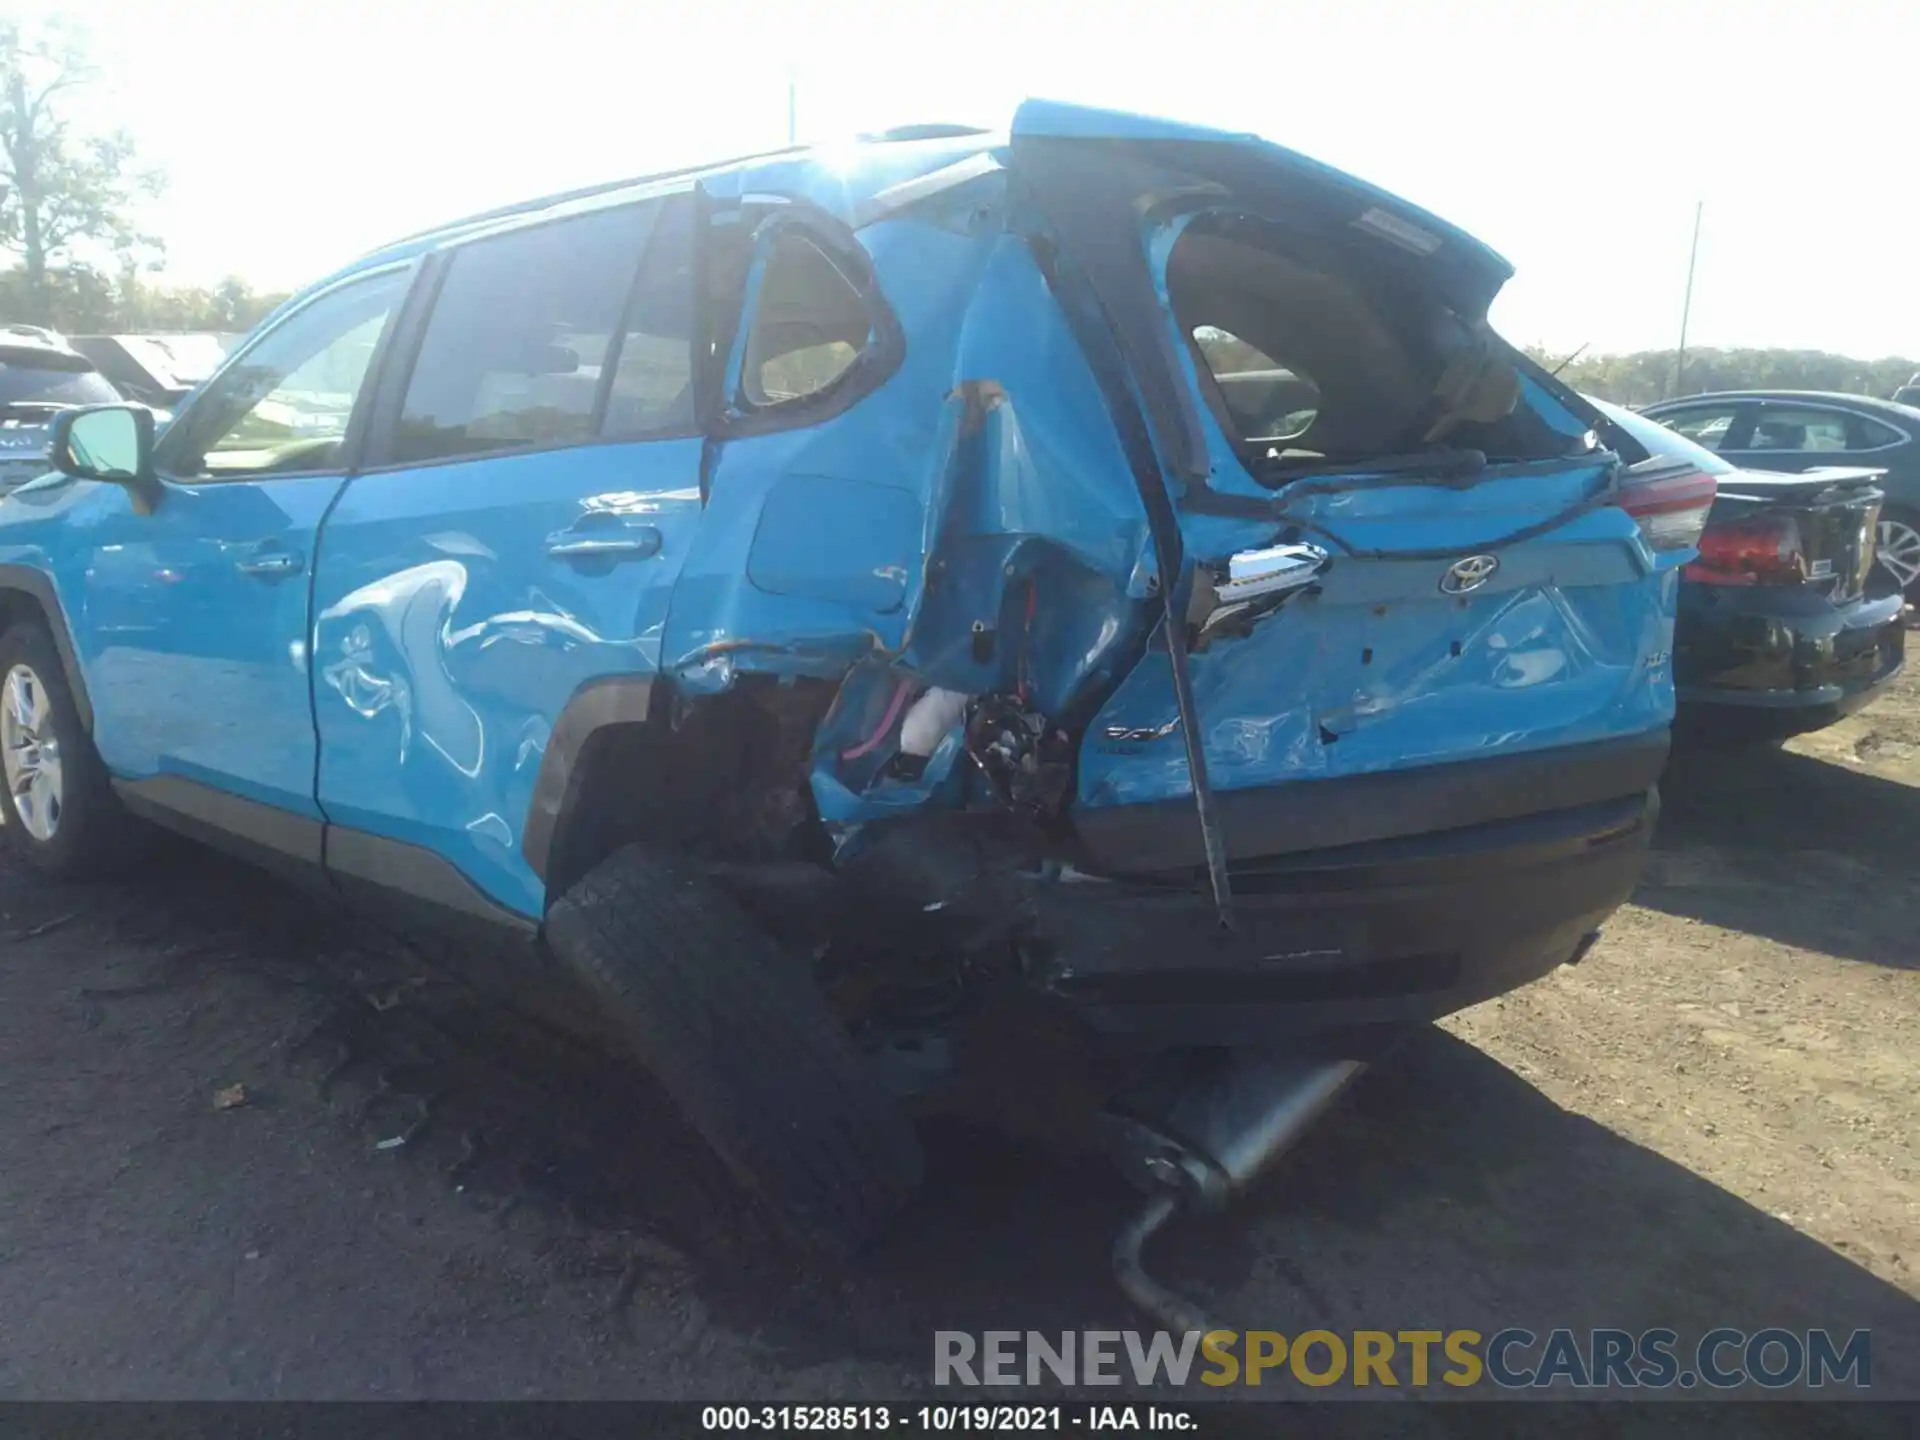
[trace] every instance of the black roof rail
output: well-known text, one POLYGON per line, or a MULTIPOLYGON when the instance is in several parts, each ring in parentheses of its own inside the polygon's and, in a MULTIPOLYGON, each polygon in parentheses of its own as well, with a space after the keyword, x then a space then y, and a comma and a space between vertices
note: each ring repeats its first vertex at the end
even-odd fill
MULTIPOLYGON (((791 145, 588 185, 498 207, 424 229, 387 242, 365 254, 369 255, 436 236, 629 188, 801 153, 817 147, 810 145, 791 145)), ((972 136, 992 133, 981 127, 938 122, 904 125, 854 137, 860 142, 885 143, 972 136)))
POLYGON ((433 226, 387 242, 367 254, 374 254, 419 240, 523 214, 632 187, 665 181, 754 161, 773 159, 802 152, 813 147, 796 145, 724 159, 712 160, 677 168, 593 184, 505 205, 433 226))

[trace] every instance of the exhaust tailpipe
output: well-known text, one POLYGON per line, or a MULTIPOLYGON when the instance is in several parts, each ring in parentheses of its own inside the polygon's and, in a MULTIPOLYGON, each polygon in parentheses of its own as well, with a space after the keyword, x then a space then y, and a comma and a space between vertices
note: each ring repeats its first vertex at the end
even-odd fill
POLYGON ((1144 1244, 1183 1208, 1217 1214, 1253 1184, 1325 1111, 1366 1066, 1357 1060, 1304 1062, 1295 1057, 1259 1052, 1234 1052, 1200 1074, 1165 1079, 1130 1097, 1104 1117, 1108 1145, 1124 1172, 1153 1198, 1116 1238, 1112 1256, 1116 1281, 1133 1302, 1174 1332, 1215 1329, 1200 1307, 1153 1279, 1141 1261, 1144 1244))

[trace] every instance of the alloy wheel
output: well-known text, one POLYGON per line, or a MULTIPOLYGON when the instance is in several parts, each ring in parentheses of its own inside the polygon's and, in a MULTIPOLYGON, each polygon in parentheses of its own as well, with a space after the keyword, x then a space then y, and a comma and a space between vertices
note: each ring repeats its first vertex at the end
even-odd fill
POLYGON ((1920 578, 1920 531, 1903 520, 1882 518, 1878 526, 1877 563, 1895 580, 1902 591, 1910 590, 1920 578))
POLYGON ((60 823, 63 797, 61 762, 50 697, 38 674, 27 664, 15 664, 0 684, 0 766, 21 825, 35 840, 51 841, 60 823))

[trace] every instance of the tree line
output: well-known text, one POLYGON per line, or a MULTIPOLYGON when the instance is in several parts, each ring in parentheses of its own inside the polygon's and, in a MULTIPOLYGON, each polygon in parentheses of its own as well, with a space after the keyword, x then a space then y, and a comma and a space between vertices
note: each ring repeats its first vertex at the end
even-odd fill
POLYGON ((286 298, 285 293, 261 292, 235 276, 210 287, 155 284, 132 272, 110 275, 80 263, 50 267, 36 286, 22 266, 0 273, 0 323, 16 321, 45 325, 71 335, 195 331, 244 333, 286 298))
POLYGON ((1688 348, 1676 385, 1676 353, 1673 349, 1575 356, 1568 364, 1567 356, 1529 345, 1527 353, 1549 371, 1559 368, 1560 378, 1582 392, 1632 407, 1671 397, 1724 390, 1755 389, 1817 390, 1889 397, 1920 370, 1920 362, 1903 356, 1866 360, 1822 351, 1748 348, 1688 348))
MULTIPOLYGON (((79 333, 123 333, 159 330, 246 331, 285 297, 256 291, 234 276, 210 288, 161 285, 144 278, 160 269, 165 246, 137 224, 142 207, 164 190, 164 175, 141 162, 133 138, 124 130, 88 129, 74 117, 70 101, 102 81, 84 28, 58 16, 35 26, 0 17, 0 251, 16 256, 15 268, 0 271, 0 322, 25 321, 79 333)), ((1816 351, 1761 349, 1692 349, 1679 373, 1673 350, 1576 356, 1560 373, 1578 389, 1634 406, 1666 397, 1720 389, 1771 388, 1834 390, 1887 396, 1920 370, 1920 363, 1902 357, 1868 361, 1816 351)), ((1222 331, 1202 338, 1216 369, 1262 368, 1273 363, 1222 331)), ((1528 352, 1552 371, 1567 359, 1530 346, 1528 352)))
POLYGON ((76 119, 71 102, 102 81, 85 29, 58 15, 39 25, 23 25, 17 18, 0 18, 0 248, 17 258, 15 267, 0 271, 0 322, 22 321, 79 333, 123 333, 156 330, 246 331, 283 297, 258 292, 236 277, 210 287, 163 285, 146 279, 164 260, 164 245, 137 224, 142 207, 163 192, 165 176, 140 161, 133 137, 123 129, 89 129, 76 119))

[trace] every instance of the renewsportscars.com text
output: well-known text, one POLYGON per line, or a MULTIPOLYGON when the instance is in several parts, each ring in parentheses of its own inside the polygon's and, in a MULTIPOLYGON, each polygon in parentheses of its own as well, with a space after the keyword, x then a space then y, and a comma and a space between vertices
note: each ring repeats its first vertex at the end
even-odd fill
POLYGON ((1513 1389, 1683 1389, 1871 1387, 1872 1332, 1856 1329, 1841 1339, 1825 1330, 1719 1328, 1686 1343, 1672 1329, 1554 1329, 1542 1334, 1512 1326, 1487 1334, 1475 1330, 1235 1331, 935 1332, 933 1379, 939 1386, 1114 1385, 1118 1384, 1231 1387, 1272 1384, 1412 1388, 1435 1385, 1513 1389))

